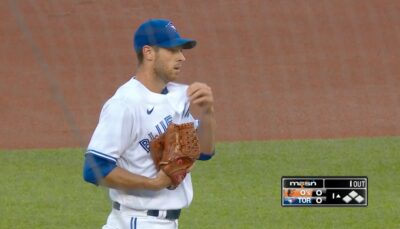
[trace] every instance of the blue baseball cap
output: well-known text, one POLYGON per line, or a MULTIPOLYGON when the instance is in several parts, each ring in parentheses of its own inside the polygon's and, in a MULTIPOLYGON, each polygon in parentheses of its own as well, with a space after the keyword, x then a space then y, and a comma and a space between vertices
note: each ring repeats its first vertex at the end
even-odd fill
POLYGON ((190 49, 196 46, 196 41, 192 39, 184 38, 181 37, 174 26, 171 21, 164 19, 150 19, 139 26, 134 35, 134 47, 136 52, 140 52, 145 45, 153 46, 157 46, 165 48, 171 48, 180 46, 184 49, 190 49))

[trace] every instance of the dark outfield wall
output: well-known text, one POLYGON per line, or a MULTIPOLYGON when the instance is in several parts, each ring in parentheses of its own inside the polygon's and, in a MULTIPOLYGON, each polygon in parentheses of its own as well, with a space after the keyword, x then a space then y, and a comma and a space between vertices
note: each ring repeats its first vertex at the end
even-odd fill
POLYGON ((183 82, 203 81, 211 85, 215 94, 218 125, 218 141, 314 138, 331 138, 361 136, 400 135, 400 129, 400 61, 400 1, 379 0, 353 1, 341 0, 277 1, 167 1, 98 1, 35 1, 35 6, 29 1, 0 1, 0 148, 64 147, 85 146, 97 122, 101 106, 120 84, 128 80, 135 70, 136 62, 132 49, 132 34, 138 24, 150 17, 162 17, 172 19, 181 34, 198 39, 198 47, 185 53, 187 60, 181 76, 183 82))

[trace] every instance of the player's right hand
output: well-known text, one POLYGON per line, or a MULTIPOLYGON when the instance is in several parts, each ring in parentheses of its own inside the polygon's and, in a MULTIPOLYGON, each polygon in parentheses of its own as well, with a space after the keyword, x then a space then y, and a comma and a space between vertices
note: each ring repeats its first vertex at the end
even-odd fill
POLYGON ((195 117, 199 115, 199 111, 200 111, 204 114, 212 113, 213 112, 213 108, 214 100, 212 90, 207 84, 198 82, 197 82, 190 84, 187 90, 187 94, 191 105, 190 110, 191 108, 191 113, 195 113, 195 117))

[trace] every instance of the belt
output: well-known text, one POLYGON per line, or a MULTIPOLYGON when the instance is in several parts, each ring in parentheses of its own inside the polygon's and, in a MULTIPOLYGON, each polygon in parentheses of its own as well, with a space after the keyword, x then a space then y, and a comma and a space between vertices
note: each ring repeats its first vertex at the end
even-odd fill
MULTIPOLYGON (((147 216, 151 216, 165 219, 172 220, 176 220, 179 218, 181 211, 181 209, 171 210, 137 210, 128 208, 129 210, 135 213, 137 212, 143 214, 144 212, 147 216)), ((121 204, 117 202, 113 202, 113 209, 118 210, 122 210, 122 208, 121 204)), ((124 209, 127 209, 125 206, 124 209)))

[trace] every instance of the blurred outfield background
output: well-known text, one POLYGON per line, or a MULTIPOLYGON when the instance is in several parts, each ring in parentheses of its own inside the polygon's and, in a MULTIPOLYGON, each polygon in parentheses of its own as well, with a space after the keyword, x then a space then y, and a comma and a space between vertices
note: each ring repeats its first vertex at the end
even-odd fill
MULTIPOLYGON (((340 140, 314 140, 220 143, 217 147, 218 155, 210 162, 198 162, 193 172, 195 195, 191 207, 183 210, 180 222, 180 229, 218 229, 223 228, 246 229, 321 228, 396 229, 400 227, 400 199, 397 194, 400 189, 400 166, 398 156, 400 149, 400 137, 386 138, 363 138, 340 140), (294 176, 303 175, 336 175, 340 176, 357 175, 369 176, 368 207, 344 208, 305 208, 281 208, 281 195, 280 184, 282 175, 294 176)), ((73 229, 77 228, 98 229, 104 224, 111 206, 106 190, 83 182, 81 169, 82 165, 82 150, 72 149, 20 150, 12 153, 0 152, 0 160, 2 164, 0 168, 0 228, 8 228, 73 229)))
POLYGON ((212 87, 215 95, 218 126, 217 136, 223 156, 208 164, 200 165, 196 171, 214 179, 210 181, 199 175, 196 180, 197 198, 182 220, 183 228, 243 228, 274 228, 283 228, 295 225, 278 223, 287 216, 298 221, 297 227, 317 227, 315 222, 326 221, 325 228, 359 227, 350 221, 353 216, 373 228, 398 228, 400 223, 396 219, 398 198, 392 201, 391 193, 398 190, 400 156, 398 150, 400 123, 400 1, 394 0, 241 0, 173 0, 167 1, 91 0, 0 0, 0 121, 1 177, 0 228, 8 228, 21 217, 36 211, 46 212, 42 215, 32 214, 41 223, 53 218, 57 224, 33 224, 36 220, 21 220, 18 228, 79 228, 80 219, 64 226, 58 224, 63 217, 69 218, 90 207, 102 212, 86 217, 87 225, 102 225, 109 209, 107 203, 100 199, 98 194, 107 199, 102 189, 92 189, 80 179, 81 156, 96 125, 101 107, 119 85, 128 80, 134 73, 136 61, 132 46, 132 35, 138 25, 149 18, 170 18, 182 35, 198 39, 198 47, 185 53, 187 60, 181 75, 181 82, 204 81, 212 87), (367 175, 372 177, 371 187, 386 195, 371 192, 370 206, 365 209, 283 209, 276 205, 279 178, 284 175, 367 175), (224 178, 238 173, 230 169, 232 165, 241 167, 240 182, 224 178), (59 207, 48 203, 47 189, 59 198, 59 207), (203 216, 196 218, 197 227, 189 226, 189 214, 203 216), (292 162, 311 158, 318 155, 308 163, 293 166, 292 162), (46 179, 53 179, 55 175, 62 178, 54 187, 46 179), (315 146, 308 148, 310 142, 296 139, 326 139, 321 141, 311 140, 315 146), (29 206, 27 211, 17 211, 16 206, 29 206), (76 195, 69 196, 70 190, 84 190, 76 195), (391 179, 397 179, 397 185, 383 186, 390 183, 391 179), (327 212, 329 216, 325 218, 314 212, 327 212), (233 143, 236 141, 258 141, 253 143, 233 143), (208 188, 219 187, 217 194, 208 188), (255 195, 246 198, 246 190, 255 195), (63 204, 72 204, 60 212, 63 204), (346 157, 355 158, 349 165, 346 157), (222 169, 221 176, 212 176, 222 169), (65 182, 73 185, 66 190, 65 182), (348 143, 349 150, 340 146, 348 143), (70 150, 55 150, 61 148, 75 148, 70 150), (248 209, 252 203, 257 209, 248 209), (344 216, 344 225, 338 220, 344 216), (209 224, 201 226, 202 219, 209 224), (238 158, 248 164, 238 163, 238 158), (260 159, 252 158, 255 153, 260 159))
POLYGON ((352 137, 365 136, 400 135, 400 76, 400 2, 396 0, 277 0, 273 1, 257 0, 215 0, 211 1, 197 0, 142 1, 120 0, 1 0, 0 5, 0 64, 0 116, 0 148, 70 147, 75 146, 85 147, 96 124, 101 107, 119 85, 126 81, 135 73, 136 61, 132 45, 132 36, 138 25, 149 18, 159 17, 171 19, 183 36, 196 38, 200 44, 194 49, 186 52, 186 61, 181 77, 183 82, 203 81, 211 86, 215 94, 218 125, 218 139, 222 141, 352 137))

